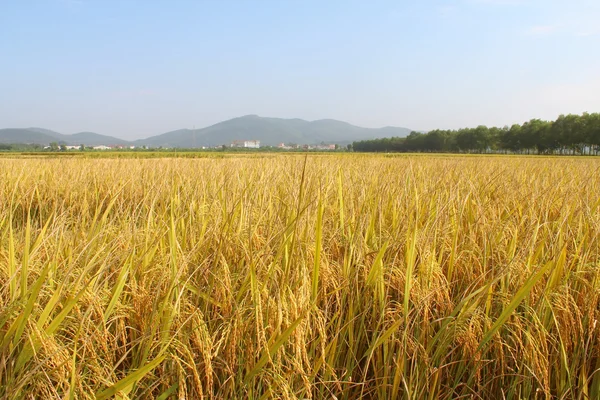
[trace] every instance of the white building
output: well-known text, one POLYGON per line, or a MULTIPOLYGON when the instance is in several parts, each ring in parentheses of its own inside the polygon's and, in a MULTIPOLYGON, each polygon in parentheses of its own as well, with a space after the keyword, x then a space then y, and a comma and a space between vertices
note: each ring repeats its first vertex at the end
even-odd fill
POLYGON ((244 148, 260 148, 260 141, 258 140, 236 140, 231 143, 231 147, 244 148))
POLYGON ((93 149, 96 150, 110 150, 111 148, 107 146, 103 145, 98 145, 100 146, 94 146, 93 149))

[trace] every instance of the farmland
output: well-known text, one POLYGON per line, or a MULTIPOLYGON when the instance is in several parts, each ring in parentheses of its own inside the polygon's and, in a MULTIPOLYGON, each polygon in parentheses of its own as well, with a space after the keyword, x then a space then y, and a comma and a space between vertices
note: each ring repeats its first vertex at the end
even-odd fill
POLYGON ((266 155, 147 159, 66 157, 0 158, 0 398, 174 398, 460 398, 600 398, 600 160, 589 157, 444 156, 302 155, 266 155))

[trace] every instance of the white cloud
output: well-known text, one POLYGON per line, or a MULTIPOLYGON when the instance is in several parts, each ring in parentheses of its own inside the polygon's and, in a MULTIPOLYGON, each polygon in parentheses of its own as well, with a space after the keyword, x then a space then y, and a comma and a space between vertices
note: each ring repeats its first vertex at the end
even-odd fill
POLYGON ((580 30, 575 32, 574 35, 580 37, 585 37, 594 36, 600 34, 600 30, 598 29, 592 29, 588 30, 580 30))
POLYGON ((525 32, 529 35, 548 35, 554 33, 560 28, 559 25, 539 25, 535 26, 532 26, 525 32))
POLYGON ((469 2, 478 4, 493 5, 497 6, 512 5, 522 5, 528 3, 528 0, 468 0, 469 2))
POLYGON ((596 0, 591 1, 587 0, 570 0, 568 3, 557 0, 550 1, 546 4, 540 4, 536 7, 544 19, 541 25, 535 29, 529 31, 530 34, 546 34, 560 31, 561 34, 569 36, 578 37, 592 36, 600 33, 600 27, 598 23, 600 19, 600 3, 596 0))
POLYGON ((536 36, 548 36, 554 34, 559 34, 575 37, 588 37, 598 35, 600 34, 600 28, 594 23, 588 23, 587 18, 572 18, 560 24, 535 25, 525 30, 525 35, 536 36))
POLYGON ((560 34, 577 37, 586 37, 600 35, 600 0, 544 0, 462 0, 464 4, 494 7, 507 6, 513 6, 526 7, 526 15, 535 16, 536 20, 531 20, 531 26, 523 29, 523 33, 527 35, 538 36, 546 36, 552 34, 560 34))

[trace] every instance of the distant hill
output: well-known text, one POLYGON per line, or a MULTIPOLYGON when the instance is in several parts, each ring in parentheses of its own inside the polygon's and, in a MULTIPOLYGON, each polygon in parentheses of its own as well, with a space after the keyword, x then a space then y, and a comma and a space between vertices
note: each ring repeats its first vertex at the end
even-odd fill
POLYGON ((7 129, 0 129, 0 143, 11 144, 19 143, 34 144, 48 145, 50 142, 57 141, 57 138, 41 132, 34 130, 14 128, 9 128, 7 129))
POLYGON ((204 146, 201 144, 195 146, 194 136, 198 137, 197 133, 199 130, 194 131, 187 129, 182 129, 178 130, 172 131, 156 136, 150 137, 151 138, 137 140, 133 142, 135 146, 161 147, 172 147, 191 148, 204 146))
POLYGON ((177 130, 149 138, 136 141, 135 144, 139 146, 143 145, 155 147, 190 147, 213 146, 230 143, 234 140, 260 140, 262 145, 269 145, 274 146, 280 143, 313 144, 324 142, 328 143, 345 144, 355 141, 394 136, 403 137, 408 135, 412 130, 405 128, 388 127, 377 129, 358 127, 345 122, 329 119, 325 120, 309 121, 298 119, 265 118, 254 115, 249 115, 217 123, 209 127, 193 131, 188 129, 177 130))
POLYGON ((121 139, 89 132, 83 132, 70 135, 66 135, 42 128, 9 128, 7 129, 0 129, 0 143, 12 144, 16 143, 33 144, 48 145, 52 142, 56 142, 60 144, 73 145, 78 145, 83 144, 87 146, 106 145, 126 145, 130 142, 121 139))
POLYGON ((190 148, 206 146, 211 147, 230 143, 235 140, 260 140, 262 146, 275 146, 280 143, 311 144, 325 143, 343 145, 356 141, 387 137, 404 137, 411 133, 411 129, 396 127, 387 127, 378 129, 358 127, 345 122, 329 119, 310 121, 299 119, 266 118, 255 115, 248 115, 221 122, 205 128, 196 130, 182 129, 143 139, 132 142, 113 137, 90 132, 84 132, 68 135, 41 128, 0 129, 0 143, 12 144, 17 143, 48 145, 52 142, 56 142, 60 144, 93 146, 100 145, 129 145, 155 147, 169 147, 190 148))
POLYGON ((68 135, 63 135, 64 139, 74 145, 80 144, 84 144, 87 146, 110 145, 129 145, 131 142, 110 136, 103 135, 91 132, 81 132, 76 134, 68 135))
POLYGON ((48 129, 33 127, 29 127, 31 128, 27 128, 27 130, 37 132, 42 133, 55 138, 60 139, 65 135, 62 134, 48 129))

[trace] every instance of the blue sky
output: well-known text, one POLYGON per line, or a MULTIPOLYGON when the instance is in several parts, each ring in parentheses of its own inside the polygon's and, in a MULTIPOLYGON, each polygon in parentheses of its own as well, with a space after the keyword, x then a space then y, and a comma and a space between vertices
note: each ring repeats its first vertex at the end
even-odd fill
POLYGON ((43 127, 66 133, 90 131, 131 139, 146 137, 181 128, 204 127, 223 120, 247 114, 275 117, 313 119, 332 118, 367 127, 400 126, 421 130, 482 125, 501 126, 534 118, 555 119, 560 113, 600 112, 600 0, 446 0, 400 1, 222 0, 218 1, 0 0, 0 127, 43 127))

